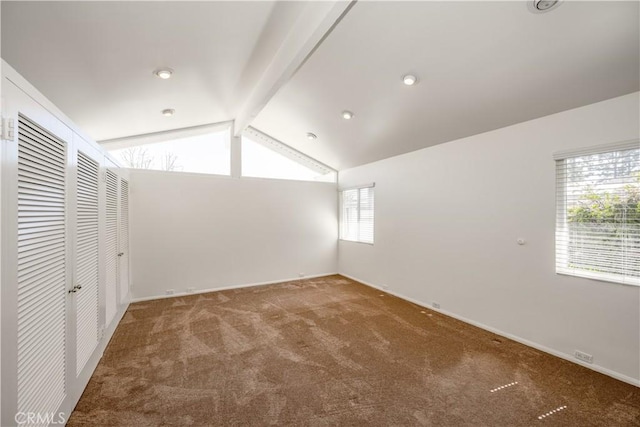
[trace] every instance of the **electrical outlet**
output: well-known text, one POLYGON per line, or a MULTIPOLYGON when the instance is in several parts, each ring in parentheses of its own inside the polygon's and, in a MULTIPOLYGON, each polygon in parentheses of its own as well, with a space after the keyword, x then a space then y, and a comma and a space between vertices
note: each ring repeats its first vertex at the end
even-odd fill
POLYGON ((174 289, 169 289, 167 290, 166 291, 166 295, 172 295, 176 292, 175 291, 174 289))
POLYGON ((195 291, 195 287, 191 287, 187 288, 187 293, 194 293, 195 291))
POLYGON ((574 355, 577 359, 587 363, 593 363, 593 356, 589 354, 582 352, 578 350, 575 350, 574 355))
POLYGON ((432 305, 432 307, 436 309, 440 309, 440 304, 436 302, 433 302, 432 305))

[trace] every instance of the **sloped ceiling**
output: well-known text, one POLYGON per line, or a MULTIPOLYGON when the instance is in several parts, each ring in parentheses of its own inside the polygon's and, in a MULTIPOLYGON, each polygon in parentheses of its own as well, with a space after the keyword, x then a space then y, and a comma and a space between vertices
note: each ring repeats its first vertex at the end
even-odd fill
POLYGON ((36 87, 94 139, 101 140, 231 120, 237 113, 239 100, 243 99, 254 77, 251 62, 261 60, 252 56, 259 39, 269 39, 281 26, 279 20, 297 12, 295 3, 278 5, 274 2, 178 2, 174 1, 54 2, 2 2, 2 57, 36 87), (153 76, 153 71, 161 67, 171 67, 176 72, 170 80, 162 80, 153 76), (168 108, 176 109, 176 114, 169 118, 162 116, 161 111, 168 108))
POLYGON ((326 18, 314 34, 326 36, 315 49, 291 43, 305 36, 313 9, 304 2, 2 2, 2 57, 97 141, 237 119, 254 127, 335 168, 343 169, 640 90, 639 2, 564 2, 555 10, 541 14, 530 13, 525 2, 398 2, 359 1, 340 18, 332 16, 335 26, 325 35, 326 18), (294 74, 285 71, 297 62, 282 55, 295 46, 290 58, 313 52, 294 74), (174 78, 164 81, 151 76, 154 69, 164 66, 175 69, 174 78), (416 73, 420 82, 411 88, 403 85, 401 79, 405 73, 416 73), (355 118, 347 122, 339 116, 344 108, 355 112, 355 118), (176 114, 168 119, 159 113, 164 108, 175 108, 176 114), (319 139, 310 142, 305 136, 308 131, 317 134, 319 139))
POLYGON ((358 2, 289 83, 283 87, 254 121, 253 126, 338 169, 347 168, 611 98, 640 90, 639 2, 584 2, 566 1, 554 10, 539 14, 530 12, 525 2, 512 1, 494 2, 394 2, 358 2), (402 75, 414 72, 420 79, 414 87, 403 86, 402 75), (356 113, 351 121, 342 120, 340 113, 346 109, 356 113), (304 136, 311 131, 319 138, 311 142, 304 136))

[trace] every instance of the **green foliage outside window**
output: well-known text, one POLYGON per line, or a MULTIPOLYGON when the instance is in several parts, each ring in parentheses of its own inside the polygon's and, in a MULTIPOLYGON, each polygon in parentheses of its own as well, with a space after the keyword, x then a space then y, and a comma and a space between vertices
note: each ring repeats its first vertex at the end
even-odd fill
POLYGON ((597 192, 590 188, 586 190, 577 206, 571 207, 568 211, 568 222, 573 223, 608 224, 615 223, 640 224, 640 176, 639 176, 637 185, 626 185, 621 192, 613 194, 606 191, 602 192, 597 192))

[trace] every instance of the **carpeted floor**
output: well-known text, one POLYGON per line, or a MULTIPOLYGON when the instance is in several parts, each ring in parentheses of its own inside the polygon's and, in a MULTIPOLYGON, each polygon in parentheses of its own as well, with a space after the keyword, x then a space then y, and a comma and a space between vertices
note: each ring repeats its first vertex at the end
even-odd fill
POLYGON ((67 425, 72 426, 195 426, 295 425, 300 426, 371 425, 384 426, 640 426, 640 389, 383 293, 339 276, 328 277, 132 304, 118 328, 90 382, 67 425))

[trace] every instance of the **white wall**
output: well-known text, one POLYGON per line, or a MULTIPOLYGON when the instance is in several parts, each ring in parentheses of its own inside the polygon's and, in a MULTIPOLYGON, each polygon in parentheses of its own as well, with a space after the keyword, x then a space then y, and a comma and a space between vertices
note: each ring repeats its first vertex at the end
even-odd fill
POLYGON ((135 299, 165 295, 166 289, 175 289, 176 293, 184 293, 191 287, 201 290, 275 281, 297 278, 300 272, 308 276, 335 273, 337 269, 337 197, 335 184, 246 178, 238 179, 215 176, 132 170, 130 178, 131 190, 131 228, 132 291, 135 299))
POLYGON ((339 242, 339 272, 376 286, 389 285, 389 290, 427 305, 438 301, 442 310, 572 359, 575 348, 593 355, 595 368, 637 384, 640 376, 640 287, 556 275, 554 267, 555 195, 555 166, 551 155, 556 151, 639 138, 639 95, 636 93, 388 159, 341 172, 339 179, 342 188, 375 181, 375 245, 339 242), (520 236, 528 241, 523 247, 515 243, 520 236))
MULTIPOLYGON (((2 168, 3 162, 3 148, 4 147, 0 146, 0 200, 3 200, 2 189, 2 177, 3 173, 2 168)), ((4 104, 4 99, 2 95, 2 84, 0 83, 0 118, 2 117, 2 113, 4 104)), ((0 243, 2 240, 2 225, 2 209, 0 209, 0 243)), ((2 70, 3 62, 0 58, 0 81, 1 83, 2 70)), ((2 330, 1 323, 2 316, 1 311, 2 304, 0 300, 0 331, 2 330)), ((2 366, 1 357, 2 353, 1 348, 1 344, 2 340, 0 338, 0 366, 2 366)), ((0 406, 0 420, 3 420, 2 416, 1 405, 0 406)), ((1 368, 0 370, 0 384, 2 382, 1 368)), ((1 2, 0 0, 0 23, 1 21, 1 2)), ((2 245, 0 245, 0 260, 2 256, 1 249, 2 245)), ((0 278, 2 277, 1 266, 0 267, 0 278)), ((0 48, 1 46, 1 32, 0 30, 0 48)), ((0 51, 0 57, 2 59, 1 52, 1 48, 0 51)))

